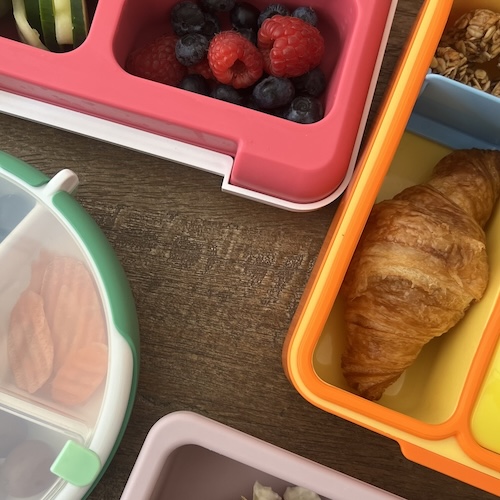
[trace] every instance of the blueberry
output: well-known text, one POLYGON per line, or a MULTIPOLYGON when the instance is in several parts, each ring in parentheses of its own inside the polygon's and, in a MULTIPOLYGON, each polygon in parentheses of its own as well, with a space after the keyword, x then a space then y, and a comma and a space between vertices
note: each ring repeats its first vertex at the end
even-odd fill
POLYGON ((235 4, 235 0, 201 0, 201 4, 205 9, 220 12, 228 12, 233 8, 235 4))
POLYGON ((265 20, 275 15, 289 16, 290 12, 288 8, 281 4, 275 3, 277 4, 271 4, 262 11, 259 16, 257 23, 259 28, 265 20))
POLYGON ((210 12, 205 12, 205 21, 204 26, 201 33, 206 36, 209 40, 214 37, 214 35, 220 32, 221 30, 220 24, 218 18, 210 12))
POLYGON ((259 82, 254 88, 252 93, 252 97, 256 104, 262 109, 267 110, 281 107, 291 102, 295 94, 295 89, 290 79, 272 76, 268 76, 259 82))
POLYGON ((299 123, 308 124, 316 122, 323 118, 323 107, 320 101, 316 98, 308 96, 299 96, 293 100, 283 116, 285 119, 299 123))
POLYGON ((313 8, 309 7, 302 6, 297 8, 293 11, 291 15, 295 17, 299 18, 308 23, 316 27, 318 20, 317 15, 313 8))
POLYGON ((205 22, 205 15, 198 5, 190 1, 182 1, 182 2, 175 4, 171 11, 170 16, 171 23, 174 31, 178 36, 182 36, 188 33, 199 33, 203 30, 205 22))
POLYGON ((233 8, 230 12, 230 20, 233 27, 238 30, 242 28, 247 29, 257 30, 257 22, 260 14, 260 10, 258 8, 247 2, 237 2, 233 8))
POLYGON ((257 45, 257 32, 254 30, 247 28, 238 28, 237 31, 250 41, 252 44, 257 45))
POLYGON ((198 74, 190 74, 183 78, 179 85, 179 88, 200 94, 205 95, 209 95, 209 86, 208 82, 202 75, 198 74))
POLYGON ((205 58, 208 50, 209 42, 206 36, 198 33, 194 33, 190 34, 186 34, 177 40, 175 48, 176 59, 182 64, 186 66, 190 66, 196 64, 205 58))
POLYGON ((310 71, 298 77, 292 78, 292 81, 298 94, 306 94, 313 97, 319 97, 326 88, 326 78, 322 70, 318 66, 310 71))
POLYGON ((264 111, 258 104, 255 100, 251 94, 249 98, 245 100, 244 105, 247 108, 259 111, 264 111))
POLYGON ((280 106, 275 108, 269 109, 265 109, 260 106, 255 100, 252 95, 245 103, 245 107, 274 116, 282 118, 284 113, 289 106, 280 106))
POLYGON ((244 97, 238 90, 233 87, 229 85, 221 84, 217 84, 213 89, 210 95, 215 98, 221 100, 235 104, 242 105, 244 101, 244 97))

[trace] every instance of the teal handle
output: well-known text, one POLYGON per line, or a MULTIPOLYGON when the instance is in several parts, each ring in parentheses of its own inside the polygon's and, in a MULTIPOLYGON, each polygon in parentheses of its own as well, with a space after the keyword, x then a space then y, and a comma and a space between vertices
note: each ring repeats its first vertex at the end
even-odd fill
MULTIPOLYGON (((132 384, 129 401, 123 422, 113 449, 106 463, 103 467, 93 486, 96 485, 106 470, 114 455, 124 434, 132 410, 138 383, 139 367, 139 328, 134 299, 125 273, 110 244, 97 224, 74 198, 66 192, 58 192, 52 199, 53 203, 56 208, 85 244, 88 254, 94 263, 101 278, 109 301, 112 320, 118 332, 127 342, 130 347, 133 358, 133 365, 132 384)), ((92 488, 88 491, 87 496, 91 493, 92 488)))
POLYGON ((29 185, 34 187, 38 187, 49 182, 49 177, 25 162, 2 151, 0 151, 0 167, 4 170, 12 174, 29 185))

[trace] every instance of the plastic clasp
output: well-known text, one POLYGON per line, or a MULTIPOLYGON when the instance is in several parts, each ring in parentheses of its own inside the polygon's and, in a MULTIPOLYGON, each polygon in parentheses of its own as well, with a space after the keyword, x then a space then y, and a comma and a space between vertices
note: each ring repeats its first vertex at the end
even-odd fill
POLYGON ((83 487, 91 485, 97 477, 102 467, 101 461, 97 454, 72 440, 68 440, 56 459, 50 469, 52 473, 60 477, 69 483, 78 487, 83 487))

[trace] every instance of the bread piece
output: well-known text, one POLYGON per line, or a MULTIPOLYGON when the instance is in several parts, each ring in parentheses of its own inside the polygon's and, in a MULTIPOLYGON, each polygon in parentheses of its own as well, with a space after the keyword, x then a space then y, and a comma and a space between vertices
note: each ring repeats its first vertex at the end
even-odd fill
POLYGON ((431 178, 427 183, 408 188, 391 199, 374 205, 348 270, 342 288, 346 301, 347 344, 342 357, 342 371, 349 385, 367 399, 378 400, 386 389, 414 362, 423 346, 433 338, 444 334, 459 321, 472 303, 482 298, 488 281, 488 264, 483 226, 487 221, 500 194, 500 151, 472 150, 457 150, 444 158, 436 165, 431 178))

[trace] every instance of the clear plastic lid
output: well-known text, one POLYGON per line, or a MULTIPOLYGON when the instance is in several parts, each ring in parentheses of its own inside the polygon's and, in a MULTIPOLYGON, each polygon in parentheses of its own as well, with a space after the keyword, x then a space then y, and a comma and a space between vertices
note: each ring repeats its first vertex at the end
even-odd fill
MULTIPOLYGON (((0 498, 52 498, 63 483, 64 469, 77 456, 79 464, 86 463, 92 469, 102 466, 89 454, 85 463, 86 448, 94 433, 104 396, 108 370, 108 326, 101 291, 85 251, 77 238, 54 210, 24 186, 0 171, 0 453, 0 498)), ((80 471, 75 474, 74 468, 71 473, 73 484, 85 483, 85 474, 95 477, 95 471, 80 471)))

